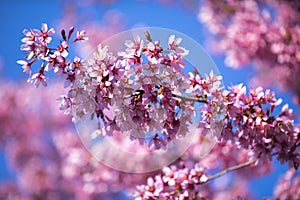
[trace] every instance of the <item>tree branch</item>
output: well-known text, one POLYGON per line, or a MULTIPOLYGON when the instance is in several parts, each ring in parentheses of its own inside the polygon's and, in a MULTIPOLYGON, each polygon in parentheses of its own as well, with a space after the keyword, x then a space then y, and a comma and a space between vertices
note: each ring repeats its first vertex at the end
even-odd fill
MULTIPOLYGON (((224 175, 229 172, 239 169, 250 166, 251 165, 255 163, 258 159, 258 158, 251 160, 244 163, 239 164, 228 168, 212 176, 208 177, 207 181, 205 182, 200 183, 200 184, 205 183, 209 181, 220 177, 224 175)), ((277 152, 276 152, 271 155, 273 156, 278 154, 278 152, 277 152)))
POLYGON ((204 183, 205 183, 212 180, 220 177, 224 175, 229 172, 239 169, 249 166, 253 164, 257 161, 257 159, 253 159, 253 160, 248 161, 244 163, 230 167, 212 176, 208 177, 207 181, 205 182, 201 182, 204 183))

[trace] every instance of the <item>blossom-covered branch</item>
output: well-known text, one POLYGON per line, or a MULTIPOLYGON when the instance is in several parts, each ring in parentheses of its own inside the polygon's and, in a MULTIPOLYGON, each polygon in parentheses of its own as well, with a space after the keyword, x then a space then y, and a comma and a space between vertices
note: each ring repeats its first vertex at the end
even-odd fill
MULTIPOLYGON (((168 42, 168 47, 164 49, 158 40, 153 41, 147 31, 145 42, 140 36, 136 35, 133 41, 129 40, 125 41, 126 49, 116 55, 109 50, 108 46, 99 45, 97 50, 87 60, 74 62, 67 67, 59 62, 55 64, 56 69, 68 74, 67 79, 70 84, 68 95, 61 97, 61 108, 72 115, 74 121, 83 118, 87 115, 96 116, 102 125, 101 129, 102 135, 109 135, 127 132, 134 139, 138 139, 141 144, 145 143, 156 149, 165 148, 169 142, 178 137, 187 134, 191 125, 192 118, 195 114, 194 104, 198 102, 205 102, 200 106, 201 116, 199 127, 203 128, 202 135, 212 130, 222 132, 219 139, 230 140, 241 148, 250 149, 253 153, 253 158, 270 159, 272 154, 277 153, 277 158, 281 163, 288 162, 291 167, 299 168, 299 127, 294 125, 292 111, 287 105, 283 106, 281 113, 277 115, 273 114, 274 109, 281 103, 281 99, 276 99, 274 93, 269 90, 264 91, 261 87, 255 89, 251 89, 248 96, 245 87, 241 84, 224 91, 221 85, 221 77, 212 73, 202 76, 196 71, 184 74, 182 70, 185 66, 184 57, 188 54, 188 50, 179 46, 181 39, 171 35, 168 42), (177 95, 185 93, 191 94, 189 96, 177 95), (111 108, 114 108, 113 114, 109 113, 111 108), (154 133, 149 136, 149 132, 154 133)), ((51 40, 48 35, 46 25, 43 25, 43 30, 39 31, 24 32, 28 35, 23 41, 26 46, 30 45, 45 44, 51 40), (28 43, 32 35, 38 39, 28 43), (41 37, 41 32, 46 34, 41 37)), ((49 51, 43 52, 40 46, 31 50, 25 49, 30 54, 26 58, 43 58, 50 55, 49 51)), ((84 39, 82 32, 78 32, 75 41, 84 39)), ((52 63, 42 62, 40 72, 52 63)), ((54 53, 59 51, 66 55, 66 49, 61 49, 62 43, 54 53)), ((69 38, 72 33, 73 27, 67 37, 62 30, 63 39, 69 38)))
MULTIPOLYGON (((187 134, 192 123, 192 119, 195 114, 194 103, 205 103, 209 99, 213 99, 212 93, 220 89, 221 77, 216 77, 212 74, 202 77, 197 74, 194 78, 193 73, 186 75, 183 71, 185 64, 184 58, 189 52, 184 48, 179 46, 181 39, 171 35, 168 42, 168 47, 164 49, 158 40, 152 41, 150 33, 146 33, 146 41, 136 34, 133 41, 129 40, 125 41, 126 49, 116 55, 106 46, 99 45, 96 51, 83 62, 76 56, 73 63, 65 59, 68 54, 68 46, 67 42, 73 31, 73 27, 66 38, 65 30, 61 31, 63 40, 55 52, 51 54, 51 49, 47 45, 51 40, 50 35, 44 30, 47 25, 43 24, 43 31, 47 37, 47 42, 40 44, 40 35, 35 31, 24 31, 26 37, 23 41, 22 49, 27 51, 27 54, 35 56, 27 56, 26 59, 34 58, 30 63, 35 62, 37 58, 43 60, 40 71, 30 79, 37 85, 43 79, 42 83, 46 83, 45 69, 49 70, 53 67, 56 74, 67 74, 65 86, 70 88, 68 94, 60 97, 61 107, 68 114, 72 114, 73 121, 84 119, 86 115, 96 116, 102 126, 100 132, 104 135, 111 135, 117 132, 129 133, 132 139, 138 139, 142 144, 147 142, 147 145, 156 149, 165 148, 169 142, 181 135, 187 134), (32 44, 37 48, 24 48, 32 44), (200 89, 195 94, 192 89, 200 89), (34 42, 28 42, 32 36, 34 42), (112 115, 110 108, 115 108, 112 115), (197 80, 197 86, 192 84, 197 80), (46 49, 45 52, 39 49, 46 49)), ((82 32, 78 32, 76 38, 72 41, 86 40, 82 32)), ((20 61, 21 65, 25 61, 20 61)), ((52 34, 54 30, 50 29, 52 34)))
POLYGON ((205 169, 198 164, 196 164, 191 170, 182 163, 180 168, 178 168, 174 165, 162 169, 163 174, 156 175, 154 178, 150 177, 147 180, 147 185, 143 185, 137 186, 137 190, 134 194, 135 200, 165 199, 206 199, 207 192, 210 186, 204 184, 222 176, 229 172, 253 165, 257 160, 255 159, 238 165, 230 167, 214 175, 209 176, 205 169))
MULTIPOLYGON (((280 113, 276 115, 273 110, 280 105, 282 101, 281 99, 276 99, 275 94, 269 90, 264 91, 261 87, 254 89, 250 89, 249 94, 247 94, 246 87, 241 84, 239 85, 230 87, 230 90, 226 91, 226 89, 222 94, 222 104, 224 105, 225 113, 224 119, 225 121, 220 138, 222 140, 229 140, 237 145, 241 148, 248 149, 253 152, 253 158, 258 158, 262 161, 266 159, 271 159, 273 154, 276 154, 278 159, 281 163, 288 162, 290 167, 298 168, 300 163, 300 154, 299 150, 300 142, 300 134, 299 125, 294 125, 293 111, 289 109, 287 104, 282 107, 280 113)), ((204 118, 208 121, 201 121, 200 126, 204 127, 204 132, 208 131, 212 128, 211 123, 212 118, 204 118)), ((207 116, 211 116, 211 112, 209 108, 215 106, 215 102, 209 102, 203 106, 205 107, 209 107, 204 110, 202 115, 207 116)))
POLYGON ((26 55, 25 60, 20 60, 16 62, 22 65, 23 71, 31 75, 32 69, 32 65, 38 61, 42 61, 38 72, 33 74, 28 80, 28 82, 33 83, 37 87, 42 83, 45 87, 47 84, 47 78, 44 72, 53 69, 55 74, 61 75, 63 74, 67 76, 65 84, 66 86, 71 84, 75 79, 75 75, 78 70, 82 64, 79 58, 75 57, 73 62, 66 57, 69 55, 69 48, 71 44, 80 41, 85 41, 88 39, 85 35, 85 31, 77 31, 76 36, 73 40, 70 40, 74 32, 74 27, 71 27, 67 35, 64 29, 61 31, 61 35, 62 39, 59 45, 55 48, 49 47, 48 45, 52 40, 52 36, 56 31, 52 28, 48 29, 48 25, 43 22, 41 29, 33 29, 29 30, 25 29, 23 32, 26 37, 22 39, 23 44, 21 46, 21 50, 26 51, 26 55))

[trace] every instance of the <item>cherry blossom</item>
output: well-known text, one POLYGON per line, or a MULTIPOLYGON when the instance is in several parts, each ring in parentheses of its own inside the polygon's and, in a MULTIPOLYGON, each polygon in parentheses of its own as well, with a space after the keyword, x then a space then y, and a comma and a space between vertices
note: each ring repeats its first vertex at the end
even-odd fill
POLYGON ((41 82, 43 86, 47 86, 47 79, 43 72, 40 72, 38 73, 33 74, 31 78, 28 79, 29 84, 30 83, 33 83, 35 87, 38 87, 40 84, 41 82))
MULTIPOLYGON (((272 158, 275 154, 280 163, 288 162, 291 167, 298 168, 300 159, 299 150, 299 127, 294 124, 292 110, 288 108, 288 104, 283 106, 281 112, 277 115, 273 114, 275 107, 279 106, 282 101, 281 99, 276 99, 274 93, 269 90, 264 91, 261 87, 254 89, 250 89, 248 96, 246 92, 246 87, 241 84, 239 85, 230 87, 230 91, 222 91, 222 100, 218 102, 225 106, 217 106, 225 109, 225 114, 224 119, 226 123, 223 128, 219 139, 230 140, 242 148, 253 150, 253 156, 263 160, 272 158)), ((211 129, 211 123, 214 118, 210 118, 218 111, 214 111, 213 108, 217 103, 213 101, 208 101, 206 105, 202 108, 201 108, 204 121, 200 121, 200 126, 204 128, 204 133, 211 129)), ((192 84, 200 85, 200 81, 195 83, 195 79, 192 79, 192 84)))
POLYGON ((30 74, 31 72, 31 66, 33 62, 29 63, 23 60, 18 60, 17 63, 21 65, 22 65, 23 71, 23 72, 28 73, 30 74))
MULTIPOLYGON (((25 59, 29 61, 19 60, 17 64, 21 64, 24 72, 31 73, 32 69, 32 64, 39 60, 41 64, 39 72, 32 75, 28 80, 28 82, 33 83, 37 87, 42 83, 45 87, 47 84, 47 78, 44 72, 50 70, 54 67, 54 72, 59 75, 63 74, 67 74, 68 85, 67 83, 66 86, 73 84, 75 74, 71 71, 69 66, 73 63, 68 59, 66 59, 69 53, 68 51, 69 45, 69 40, 74 30, 75 29, 71 27, 68 34, 68 39, 65 34, 65 30, 60 31, 63 39, 54 52, 54 48, 49 47, 48 45, 52 40, 52 36, 56 31, 52 28, 48 29, 48 25, 43 22, 41 30, 34 29, 29 31, 26 28, 23 32, 26 37, 22 39, 23 44, 21 46, 21 50, 24 50, 27 55, 25 59)), ((85 31, 80 31, 82 32, 78 32, 78 38, 73 41, 73 43, 79 41, 86 41, 85 31)), ((78 57, 74 61, 78 69, 81 64, 78 63, 78 57)))
POLYGON ((137 187, 137 191, 135 194, 135 199, 175 199, 196 198, 200 198, 201 194, 198 187, 195 187, 197 183, 204 183, 208 180, 203 171, 204 170, 197 165, 193 169, 189 171, 186 167, 178 169, 174 166, 172 166, 173 169, 168 168, 164 168, 164 174, 155 176, 155 181, 152 177, 148 178, 147 185, 137 187), (174 170, 173 173, 169 171, 174 170))
POLYGON ((54 28, 52 28, 48 30, 48 25, 45 23, 43 23, 41 29, 42 30, 32 30, 35 32, 36 36, 40 42, 45 43, 50 43, 52 39, 51 36, 55 33, 54 28))
POLYGON ((79 41, 87 41, 88 39, 88 37, 86 35, 86 31, 84 30, 82 31, 77 31, 76 35, 77 33, 77 35, 75 39, 74 38, 74 42, 79 41))
POLYGON ((175 38, 175 35, 171 35, 169 38, 168 42, 169 48, 167 49, 173 50, 179 54, 179 55, 184 56, 188 55, 189 51, 184 48, 179 46, 179 43, 180 45, 182 39, 180 38, 175 38))

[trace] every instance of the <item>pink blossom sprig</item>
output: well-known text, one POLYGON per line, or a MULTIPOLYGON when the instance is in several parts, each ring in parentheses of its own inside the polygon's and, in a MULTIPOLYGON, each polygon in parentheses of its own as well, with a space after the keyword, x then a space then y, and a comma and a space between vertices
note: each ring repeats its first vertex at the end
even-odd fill
POLYGON ((213 180, 233 171, 248 167, 254 164, 257 160, 252 160, 233 166, 229 167, 224 170, 219 172, 214 175, 210 175, 209 171, 201 166, 199 163, 194 164, 194 166, 186 166, 184 162, 181 162, 177 165, 172 165, 168 167, 164 167, 161 174, 159 174, 154 177, 149 177, 147 180, 147 184, 137 186, 135 191, 133 195, 136 200, 169 199, 173 200, 182 199, 222 199, 230 195, 235 198, 238 194, 242 195, 246 198, 249 194, 242 186, 246 187, 243 177, 236 177, 240 184, 234 184, 228 187, 228 186, 224 188, 224 191, 217 189, 211 184, 213 180), (239 192, 234 190, 239 189, 239 192))
POLYGON ((56 74, 61 75, 63 74, 66 75, 65 87, 69 86, 74 83, 76 74, 81 66, 82 64, 81 60, 77 57, 74 58, 74 61, 67 59, 69 52, 69 46, 74 43, 80 41, 85 41, 89 39, 85 35, 85 31, 78 31, 76 36, 72 41, 71 38, 74 31, 74 27, 70 28, 67 35, 64 29, 61 32, 61 36, 62 38, 60 44, 55 48, 48 47, 55 32, 53 28, 48 29, 48 25, 43 22, 41 30, 33 29, 29 30, 25 29, 23 32, 25 36, 22 40, 21 50, 25 51, 25 60, 20 60, 16 63, 21 64, 24 72, 30 74, 31 76, 28 80, 28 82, 32 83, 37 87, 42 83, 45 87, 47 84, 47 78, 44 71, 50 71, 52 68, 56 74), (32 66, 37 60, 41 61, 40 68, 38 72, 31 75, 32 70, 32 66))
POLYGON ((138 186, 134 196, 136 200, 141 200, 164 199, 200 199, 206 197, 209 190, 208 188, 204 186, 205 190, 204 189, 205 194, 201 193, 201 189, 200 184, 205 183, 208 179, 205 173, 203 167, 202 169, 197 163, 194 168, 190 169, 184 166, 184 165, 178 168, 174 165, 168 167, 164 167, 162 170, 163 174, 156 175, 154 178, 150 177, 147 180, 147 184, 138 186))
MULTIPOLYGON (((225 111, 224 119, 224 125, 221 129, 220 139, 225 141, 229 140, 236 144, 241 148, 252 150, 254 158, 267 159, 271 159, 274 154, 281 163, 287 162, 290 167, 298 168, 300 163, 300 154, 299 150, 300 142, 300 134, 299 125, 294 125, 293 110, 289 109, 287 104, 283 106, 280 113, 276 115, 273 110, 279 106, 282 101, 281 99, 276 99, 275 94, 269 90, 264 91, 261 87, 254 89, 250 89, 249 94, 247 94, 246 87, 241 84, 239 85, 230 87, 229 90, 223 91, 221 96, 223 107, 221 106, 225 111)), ((200 125, 203 129, 204 133, 210 130, 213 119, 209 117, 213 115, 212 109, 217 103, 209 101, 201 109, 204 120, 200 121, 200 125)))
POLYGON ((152 176, 142 185, 137 186, 134 195, 136 199, 225 199, 229 198, 232 199, 247 199, 251 198, 248 185, 249 178, 264 176, 272 171, 272 162, 263 162, 258 163, 256 159, 251 159, 251 150, 241 149, 235 144, 234 144, 229 141, 225 142, 221 142, 214 146, 207 156, 203 157, 199 154, 204 147, 203 142, 208 140, 203 135, 199 135, 197 140, 180 159, 171 165, 163 168, 156 176, 152 176), (227 174, 226 178, 222 181, 217 179, 227 174), (198 175, 196 180, 194 174, 198 175), (219 180, 221 182, 219 186, 218 185, 219 180), (216 183, 212 181, 216 179, 216 183), (186 186, 188 182, 188 188, 186 186))

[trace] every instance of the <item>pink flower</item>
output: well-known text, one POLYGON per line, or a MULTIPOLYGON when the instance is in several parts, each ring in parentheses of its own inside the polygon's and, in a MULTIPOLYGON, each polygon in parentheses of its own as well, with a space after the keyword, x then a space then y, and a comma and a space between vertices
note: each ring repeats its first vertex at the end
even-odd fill
POLYGON ((144 45, 144 41, 142 40, 141 39, 139 35, 134 35, 134 41, 128 40, 125 41, 125 45, 129 48, 126 49, 126 53, 127 51, 128 53, 132 51, 133 49, 137 54, 141 54, 140 53, 144 45))
POLYGON ((168 42, 169 48, 167 49, 173 50, 180 55, 184 57, 185 56, 189 54, 189 51, 184 48, 179 46, 180 42, 181 44, 182 38, 175 38, 175 35, 171 35, 169 38, 168 42))
POLYGON ((77 35, 75 39, 74 38, 74 42, 78 41, 82 41, 83 42, 88 41, 88 37, 86 35, 86 31, 84 30, 82 31, 77 31, 77 35))
POLYGON ((40 84, 41 82, 43 86, 47 86, 47 79, 45 75, 43 73, 39 72, 34 74, 33 73, 32 77, 30 77, 27 81, 27 82, 32 83, 33 83, 35 87, 38 87, 40 84))
POLYGON ((57 73, 59 68, 60 68, 61 63, 65 62, 64 61, 64 58, 59 54, 60 53, 56 51, 56 52, 53 53, 55 54, 52 54, 45 58, 43 59, 46 60, 48 62, 45 67, 45 71, 49 71, 53 68, 54 68, 54 72, 57 73))
POLYGON ((191 179, 196 183, 202 183, 206 182, 208 178, 207 177, 204 173, 203 171, 205 170, 198 164, 196 164, 192 170, 191 168, 190 175, 191 176, 190 179, 191 179))
POLYGON ((68 43, 66 41, 62 41, 61 43, 62 44, 58 46, 56 51, 58 55, 61 55, 63 57, 67 57, 68 55, 68 43))
POLYGON ((176 166, 173 165, 169 167, 164 167, 162 170, 162 171, 164 174, 163 178, 162 176, 163 181, 169 185, 170 186, 174 186, 176 182, 176 178, 177 178, 175 173, 177 170, 176 166))
POLYGON ((147 191, 148 194, 146 195, 153 196, 151 195, 158 197, 159 193, 163 190, 163 183, 160 176, 156 176, 155 178, 155 182, 150 176, 147 180, 147 185, 149 186, 145 188, 149 191, 147 191))
POLYGON ((184 69, 186 64, 181 56, 180 56, 173 54, 169 54, 168 56, 170 60, 170 66, 172 67, 179 72, 181 72, 181 69, 184 69))
POLYGON ((51 37, 55 32, 56 31, 52 28, 48 30, 48 25, 46 23, 42 23, 42 27, 40 31, 39 29, 36 34, 38 38, 39 41, 43 43, 50 43, 52 39, 52 37, 51 37))
POLYGON ((83 64, 80 58, 76 56, 75 56, 72 65, 71 63, 71 68, 74 69, 78 69, 79 70, 82 66, 83 64))
POLYGON ((59 108, 60 110, 64 110, 64 114, 69 115, 67 114, 71 114, 72 106, 72 102, 70 98, 63 95, 61 97, 56 100, 60 102, 59 108))
POLYGON ((21 65, 22 65, 23 72, 31 74, 31 70, 32 72, 31 67, 31 66, 33 62, 29 62, 29 63, 23 60, 18 60, 17 63, 21 65))
POLYGON ((23 33, 26 37, 21 40, 22 42, 28 45, 32 45, 36 40, 36 36, 34 32, 33 34, 33 32, 26 29, 24 29, 23 33))
POLYGON ((156 175, 155 178, 149 177, 146 185, 142 185, 137 188, 139 192, 136 193, 145 199, 151 199, 154 197, 160 197, 163 199, 185 199, 191 197, 195 198, 201 193, 199 184, 207 181, 208 180, 207 176, 203 172, 203 170, 197 163, 194 167, 188 168, 187 167, 179 168, 173 165, 170 167, 164 167, 162 171, 164 174, 156 175), (149 193, 149 189, 152 189, 153 192, 149 193))
POLYGON ((152 65, 153 64, 158 64, 162 62, 163 61, 162 54, 163 49, 160 46, 160 42, 158 41, 153 42, 155 43, 149 42, 143 50, 144 55, 145 55, 152 65))

